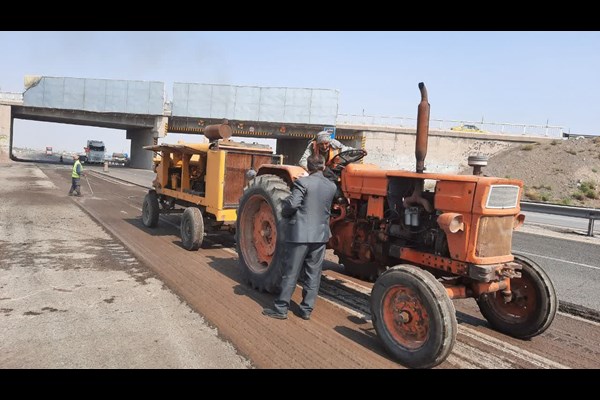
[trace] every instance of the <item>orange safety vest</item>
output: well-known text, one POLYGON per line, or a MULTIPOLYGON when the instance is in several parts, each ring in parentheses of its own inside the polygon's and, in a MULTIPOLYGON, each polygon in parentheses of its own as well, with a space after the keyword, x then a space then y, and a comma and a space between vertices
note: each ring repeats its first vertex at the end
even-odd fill
MULTIPOLYGON (((330 145, 327 155, 323 157, 325 157, 325 163, 328 167, 330 161, 340 152, 340 149, 335 149, 330 145)), ((313 154, 321 154, 317 142, 315 141, 317 140, 313 141, 313 154)))

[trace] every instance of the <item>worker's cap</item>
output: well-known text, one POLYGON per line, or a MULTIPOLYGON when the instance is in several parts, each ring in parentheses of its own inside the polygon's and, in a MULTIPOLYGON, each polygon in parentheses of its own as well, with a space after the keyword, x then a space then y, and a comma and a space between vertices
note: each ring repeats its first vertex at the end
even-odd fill
POLYGON ((79 159, 79 155, 75 154, 73 154, 73 159, 79 159))
POLYGON ((326 131, 322 131, 318 133, 316 137, 316 142, 317 144, 324 143, 329 143, 331 140, 331 132, 326 131))

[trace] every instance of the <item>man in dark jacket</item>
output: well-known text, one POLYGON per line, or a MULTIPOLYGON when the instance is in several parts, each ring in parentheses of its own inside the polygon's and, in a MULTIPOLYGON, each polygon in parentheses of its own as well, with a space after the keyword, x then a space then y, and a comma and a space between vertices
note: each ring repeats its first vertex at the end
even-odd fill
POLYGON ((303 273, 303 299, 300 305, 300 317, 306 320, 310 319, 318 293, 321 276, 322 264, 325 254, 326 244, 331 236, 329 225, 330 209, 337 186, 323 175, 326 160, 320 155, 311 155, 307 161, 309 176, 295 180, 291 195, 283 201, 282 216, 289 219, 286 238, 287 252, 286 262, 283 267, 282 290, 274 302, 274 308, 264 308, 263 314, 278 319, 286 319, 292 295, 299 277, 303 273))

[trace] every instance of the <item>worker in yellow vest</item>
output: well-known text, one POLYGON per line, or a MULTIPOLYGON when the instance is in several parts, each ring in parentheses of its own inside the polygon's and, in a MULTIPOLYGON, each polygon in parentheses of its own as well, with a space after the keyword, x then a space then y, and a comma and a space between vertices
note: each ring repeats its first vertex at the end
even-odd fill
POLYGON ((82 166, 79 160, 79 156, 76 154, 74 154, 73 157, 74 162, 72 170, 72 183, 71 187, 69 191, 69 196, 75 195, 76 196, 81 196, 80 185, 80 177, 84 175, 82 166))

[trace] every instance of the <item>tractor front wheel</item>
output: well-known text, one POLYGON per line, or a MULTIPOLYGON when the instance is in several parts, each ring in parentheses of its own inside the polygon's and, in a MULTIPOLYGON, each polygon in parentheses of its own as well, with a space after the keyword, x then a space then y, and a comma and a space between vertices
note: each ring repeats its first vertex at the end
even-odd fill
POLYGON ((553 285, 549 277, 540 266, 533 261, 523 256, 515 255, 515 262, 522 265, 521 278, 514 278, 510 280, 510 288, 513 296, 509 302, 505 302, 504 297, 498 292, 482 295, 476 300, 482 314, 495 329, 503 333, 517 338, 526 339, 541 334, 549 327, 556 314, 558 302, 553 285))
POLYGON ((391 268, 379 276, 373 287, 371 295, 371 311, 373 324, 378 335, 388 352, 400 363, 411 368, 428 368, 436 366, 445 360, 452 350, 457 335, 457 324, 454 306, 442 284, 430 273, 411 265, 399 265, 391 268))

